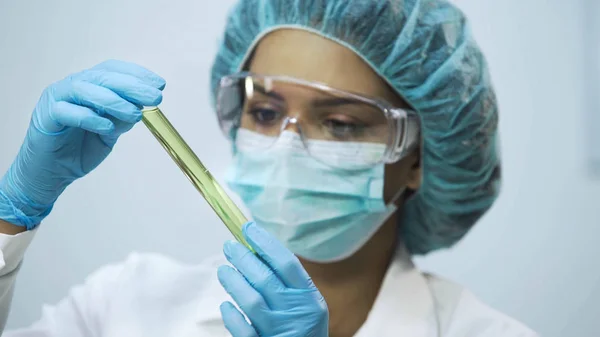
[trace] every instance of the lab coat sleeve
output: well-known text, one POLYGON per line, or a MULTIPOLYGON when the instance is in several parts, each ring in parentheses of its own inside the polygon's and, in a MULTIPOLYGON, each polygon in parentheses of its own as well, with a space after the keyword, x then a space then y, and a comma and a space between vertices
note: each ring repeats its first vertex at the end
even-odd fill
POLYGON ((31 242, 35 234, 35 230, 14 235, 0 234, 0 333, 3 331, 9 314, 13 295, 16 276, 21 265, 25 251, 31 242))
POLYGON ((537 333, 522 323, 484 304, 477 299, 474 294, 464 290, 461 297, 459 304, 454 313, 454 317, 451 328, 452 332, 450 336, 502 337, 540 337, 537 333))
POLYGON ((538 334, 522 323, 496 310, 480 301, 475 295, 458 284, 432 275, 427 275, 428 280, 436 299, 439 309, 438 320, 444 337, 539 337, 538 334))
POLYGON ((537 333, 524 326, 520 323, 512 321, 504 321, 502 322, 496 322, 492 324, 480 334, 476 336, 487 337, 540 337, 537 333))
MULTIPOLYGON (((10 331, 5 331, 1 336, 6 337, 94 337, 99 336, 102 330, 103 320, 107 313, 112 291, 116 285, 123 269, 123 264, 106 265, 90 275, 83 283, 72 288, 67 296, 54 305, 47 305, 43 307, 42 316, 38 321, 28 327, 10 331)), ((2 282, 3 293, 7 291, 10 283, 14 283, 14 273, 6 275, 2 282)), ((2 297, 2 309, 8 309, 10 302, 10 297, 2 297)), ((21 253, 20 257, 16 255, 12 257, 11 264, 18 264, 13 257, 23 258, 21 253)), ((3 318, 6 319, 6 314, 3 310, 3 318)))

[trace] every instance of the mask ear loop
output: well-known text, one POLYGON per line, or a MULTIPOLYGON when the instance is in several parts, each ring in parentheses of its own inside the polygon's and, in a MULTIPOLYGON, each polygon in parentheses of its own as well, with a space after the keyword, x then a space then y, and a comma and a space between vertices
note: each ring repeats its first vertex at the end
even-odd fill
POLYGON ((389 202, 386 203, 386 206, 388 209, 393 208, 393 210, 389 212, 382 222, 384 222, 388 221, 390 217, 396 213, 399 209, 399 207, 396 203, 406 190, 406 186, 404 186, 397 191, 389 202))
POLYGON ((401 188, 394 194, 394 195, 388 204, 396 204, 396 203, 404 193, 405 191, 406 193, 407 187, 405 186, 401 188))

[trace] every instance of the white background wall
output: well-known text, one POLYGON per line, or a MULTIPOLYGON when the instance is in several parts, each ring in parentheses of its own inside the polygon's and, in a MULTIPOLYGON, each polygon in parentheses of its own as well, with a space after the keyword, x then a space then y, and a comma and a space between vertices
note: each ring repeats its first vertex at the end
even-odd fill
MULTIPOLYGON (((438 253, 419 262, 425 267, 465 284, 491 305, 514 316, 548 337, 571 336, 600 336, 600 266, 597 260, 600 255, 600 178, 590 175, 586 158, 586 89, 590 84, 586 76, 583 18, 594 0, 561 1, 557 0, 500 1, 456 0, 471 18, 475 33, 488 56, 501 104, 501 125, 505 183, 500 201, 463 242, 450 251, 438 253)), ((230 1, 151 0, 125 1, 25 0, 0 0, 0 172, 8 168, 23 138, 31 112, 43 88, 52 82, 111 57, 137 62, 161 74, 168 81, 163 109, 209 168, 220 178, 229 161, 229 148, 219 132, 208 98, 208 73, 230 1)), ((26 262, 19 277, 9 327, 25 326, 40 316, 42 303, 55 303, 90 272, 105 263, 121 260, 132 250, 161 252, 188 262, 196 262, 210 254, 219 253, 222 241, 230 237, 215 215, 141 124, 121 140, 112 156, 96 171, 71 187, 57 203, 54 213, 45 221, 26 257, 26 262)))
POLYGON ((590 157, 590 168, 596 175, 600 175, 600 145, 600 114, 600 19, 600 1, 588 0, 586 5, 590 10, 586 12, 587 20, 586 19, 587 29, 584 33, 585 37, 589 41, 597 41, 593 43, 586 44, 587 50, 585 54, 586 62, 591 69, 588 73, 588 78, 591 82, 587 84, 588 105, 591 109, 588 109, 588 117, 591 123, 588 126, 588 145, 587 149, 590 157))

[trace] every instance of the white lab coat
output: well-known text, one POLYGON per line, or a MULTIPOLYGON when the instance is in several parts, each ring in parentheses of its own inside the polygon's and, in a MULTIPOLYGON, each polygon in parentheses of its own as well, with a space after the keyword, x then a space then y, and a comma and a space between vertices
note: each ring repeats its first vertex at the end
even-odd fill
MULTIPOLYGON (((225 300, 231 300, 221 287, 216 277, 216 267, 226 262, 220 256, 199 265, 186 265, 157 254, 145 254, 133 253, 122 263, 105 266, 89 276, 83 284, 73 288, 68 296, 55 305, 44 307, 42 318, 31 326, 14 331, 7 331, 1 336, 12 337, 174 337, 230 336, 222 323, 218 306, 225 300)), ((399 251, 391 264, 373 308, 365 323, 355 336, 360 337, 500 337, 533 337, 537 335, 525 326, 479 302, 472 294, 456 284, 418 271, 403 250, 399 251)), ((14 236, 0 235, 0 322, 3 326, 8 314, 15 277, 24 253, 35 232, 31 231, 14 236)))

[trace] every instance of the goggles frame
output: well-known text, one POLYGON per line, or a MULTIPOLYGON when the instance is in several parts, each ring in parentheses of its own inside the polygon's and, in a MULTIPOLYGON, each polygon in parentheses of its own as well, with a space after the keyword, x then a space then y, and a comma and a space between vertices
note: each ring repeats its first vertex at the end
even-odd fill
POLYGON ((379 163, 393 163, 403 158, 420 145, 420 130, 421 122, 418 113, 412 110, 396 107, 382 99, 339 89, 334 88, 322 83, 303 80, 288 76, 281 76, 261 75, 249 72, 239 72, 221 78, 217 93, 216 109, 220 127, 225 136, 230 140, 234 141, 235 132, 239 126, 241 118, 237 120, 232 115, 235 109, 227 108, 223 98, 225 89, 249 79, 259 79, 267 83, 271 81, 279 81, 319 90, 332 95, 347 97, 362 103, 374 106, 382 111, 388 122, 389 135, 385 153, 379 163))

